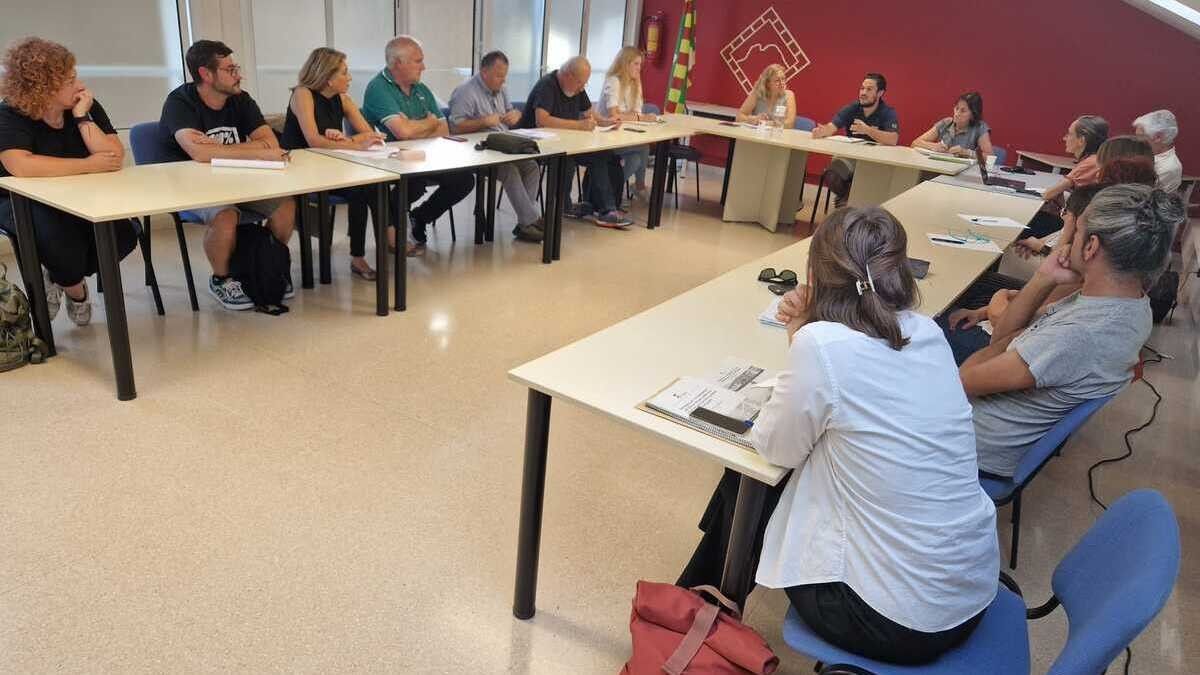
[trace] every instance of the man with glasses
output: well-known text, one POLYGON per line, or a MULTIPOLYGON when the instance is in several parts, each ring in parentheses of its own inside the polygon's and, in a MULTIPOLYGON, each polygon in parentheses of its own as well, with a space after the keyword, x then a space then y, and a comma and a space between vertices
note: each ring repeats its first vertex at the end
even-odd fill
MULTIPOLYGON (((385 48, 386 66, 369 83, 365 91, 362 112, 368 123, 386 133, 389 141, 429 138, 449 135, 449 127, 432 92, 420 79, 425 67, 423 50, 419 41, 407 34, 390 39, 385 48)), ((426 250, 426 227, 468 195, 476 185, 472 171, 458 171, 435 175, 409 178, 407 182, 409 204, 420 198, 431 185, 437 188, 422 204, 411 211, 411 232, 414 243, 405 247, 408 256, 421 255, 426 250)), ((400 235, 389 228, 389 246, 394 247, 400 235)), ((393 216, 397 221, 399 200, 393 200, 393 216)))
MULTIPOLYGON (((584 56, 576 56, 567 60, 560 68, 545 75, 532 88, 517 128, 530 128, 539 127, 590 131, 601 125, 616 124, 620 122, 600 117, 595 110, 585 90, 591 71, 590 63, 584 56)), ((618 200, 624 179, 619 159, 613 151, 603 151, 575 157, 575 161, 588 168, 580 203, 573 205, 569 203, 569 184, 574 171, 573 162, 565 162, 561 177, 568 201, 563 214, 578 219, 591 219, 597 226, 618 229, 627 229, 633 222, 627 215, 618 210, 618 200)))
MULTIPOLYGON (((160 122, 166 153, 175 160, 206 162, 219 158, 282 160, 286 155, 253 98, 241 89, 241 69, 231 58, 232 50, 221 41, 199 40, 188 49, 185 60, 193 81, 182 85, 169 94, 163 106, 160 122)), ((229 264, 236 245, 238 222, 266 219, 268 227, 277 240, 287 245, 293 231, 295 214, 294 201, 288 197, 191 210, 208 226, 204 239, 204 248, 213 272, 208 285, 209 292, 221 305, 230 310, 253 309, 254 304, 230 274, 229 264)), ((289 281, 284 298, 292 297, 294 292, 289 281)))

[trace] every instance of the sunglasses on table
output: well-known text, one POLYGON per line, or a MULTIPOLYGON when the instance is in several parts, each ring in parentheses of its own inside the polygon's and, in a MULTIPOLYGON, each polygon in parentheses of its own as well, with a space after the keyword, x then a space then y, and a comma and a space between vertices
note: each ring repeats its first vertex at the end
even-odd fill
POLYGON ((793 287, 798 284, 798 278, 795 271, 789 269, 785 269, 777 271, 773 268, 769 267, 760 271, 758 277, 758 281, 778 285, 793 287))

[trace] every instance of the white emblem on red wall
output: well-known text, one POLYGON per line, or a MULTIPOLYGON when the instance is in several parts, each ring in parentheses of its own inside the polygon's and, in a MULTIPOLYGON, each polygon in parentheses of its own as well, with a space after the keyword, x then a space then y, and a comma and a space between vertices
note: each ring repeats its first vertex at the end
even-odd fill
POLYGON ((770 63, 779 63, 784 67, 786 81, 792 78, 811 63, 774 8, 770 7, 747 26, 720 51, 720 55, 746 94, 750 93, 761 71, 770 63))

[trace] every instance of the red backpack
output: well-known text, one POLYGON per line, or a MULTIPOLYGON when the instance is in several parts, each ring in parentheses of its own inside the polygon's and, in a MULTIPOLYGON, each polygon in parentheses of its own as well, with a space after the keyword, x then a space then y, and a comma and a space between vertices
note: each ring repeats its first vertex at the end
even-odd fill
POLYGON ((768 675, 778 668, 778 658, 760 635, 742 623, 738 607, 712 586, 698 586, 690 590, 670 584, 638 581, 630 622, 632 654, 620 675, 656 675, 729 674, 744 675, 748 673, 768 675), (701 592, 715 599, 719 606, 706 601, 701 592))

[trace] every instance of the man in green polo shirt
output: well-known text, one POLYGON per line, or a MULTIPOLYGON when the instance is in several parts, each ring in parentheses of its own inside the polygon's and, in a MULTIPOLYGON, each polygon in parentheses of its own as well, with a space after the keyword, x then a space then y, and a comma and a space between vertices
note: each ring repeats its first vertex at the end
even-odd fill
MULTIPOLYGON (((448 135, 448 126, 432 92, 419 79, 425 68, 423 50, 419 42, 411 36, 401 35, 388 42, 385 50, 386 68, 374 77, 366 88, 362 112, 369 123, 387 134, 390 141, 429 138, 448 135)), ((430 186, 437 186, 429 198, 411 212, 412 236, 414 242, 405 249, 410 256, 424 253, 426 242, 426 227, 471 192, 475 184, 473 172, 461 171, 432 176, 412 177, 407 180, 409 204, 420 198, 430 186)), ((393 229, 389 229, 389 245, 394 247, 396 236, 393 229)), ((394 200, 395 209, 393 217, 399 219, 398 200, 394 200)))

